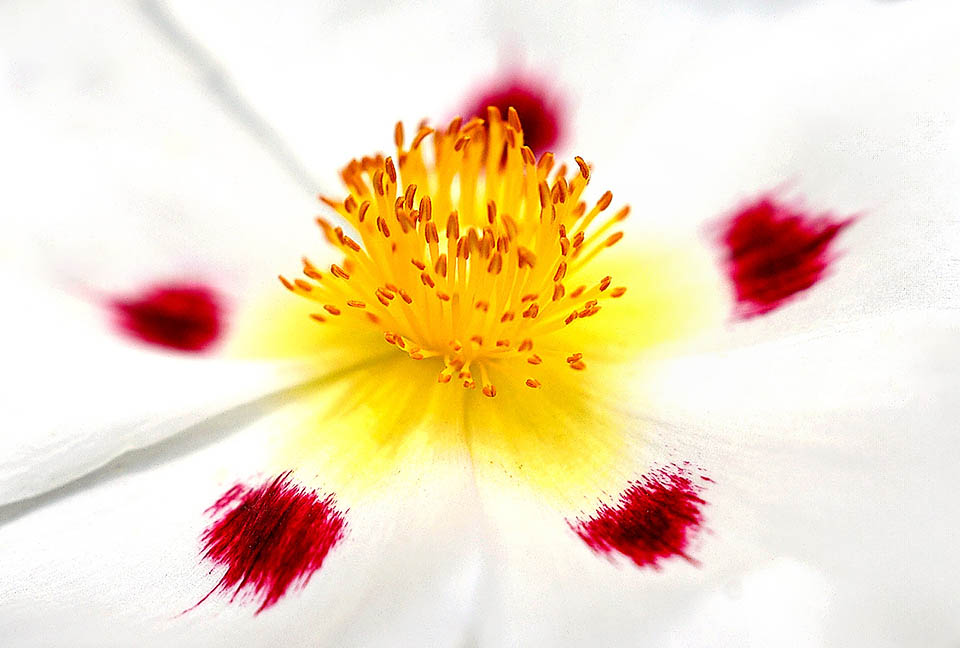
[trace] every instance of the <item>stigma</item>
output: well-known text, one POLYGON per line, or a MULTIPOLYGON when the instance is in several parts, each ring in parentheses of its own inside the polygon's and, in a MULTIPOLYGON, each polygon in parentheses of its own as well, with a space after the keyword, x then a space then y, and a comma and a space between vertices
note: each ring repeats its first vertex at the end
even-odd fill
POLYGON ((576 372, 587 368, 587 359, 576 349, 560 349, 540 343, 554 332, 600 314, 606 300, 622 296, 627 288, 613 285, 613 277, 590 274, 590 262, 624 237, 618 226, 628 215, 629 207, 605 215, 613 200, 609 190, 590 206, 582 198, 592 171, 581 157, 575 157, 576 166, 556 165, 552 152, 537 157, 526 144, 517 112, 510 107, 505 120, 496 107, 489 107, 486 119, 454 119, 446 129, 433 130, 422 123, 407 146, 402 122, 395 127, 396 160, 380 155, 351 161, 340 174, 350 195, 339 201, 322 195, 319 199, 339 215, 340 224, 323 217, 316 219, 327 241, 344 253, 343 261, 322 269, 304 257, 301 278, 278 277, 287 290, 317 303, 314 322, 343 327, 346 334, 357 327, 376 327, 386 343, 415 360, 436 359, 439 383, 454 383, 492 397, 498 394, 489 370, 504 363, 526 368, 522 385, 539 390, 536 369, 542 365, 563 366, 576 372))

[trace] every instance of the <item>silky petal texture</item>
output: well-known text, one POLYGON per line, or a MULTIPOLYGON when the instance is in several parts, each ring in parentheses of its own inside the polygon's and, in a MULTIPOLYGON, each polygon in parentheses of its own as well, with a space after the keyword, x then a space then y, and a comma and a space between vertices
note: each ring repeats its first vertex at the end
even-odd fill
POLYGON ((608 157, 597 173, 609 173, 615 190, 639 173, 644 180, 633 203, 638 212, 655 215, 652 225, 716 239, 723 218, 742 203, 768 193, 802 205, 812 215, 829 212, 840 218, 854 216, 858 219, 833 245, 839 256, 827 277, 792 303, 766 316, 740 323, 736 341, 744 344, 905 308, 956 307, 960 284, 960 269, 954 252, 960 244, 960 229, 954 216, 960 208, 960 127, 955 116, 960 87, 955 72, 960 60, 943 8, 931 3, 826 3, 776 15, 733 15, 699 36, 669 77, 669 88, 643 99, 623 128, 623 155, 608 157))
POLYGON ((8 107, 0 129, 8 154, 3 161, 10 180, 2 198, 11 228, 2 249, 5 260, 17 263, 10 271, 31 274, 67 290, 110 296, 142 289, 145 283, 177 278, 215 284, 235 298, 244 295, 252 285, 276 275, 277 263, 301 254, 299 239, 315 232, 309 216, 315 208, 313 182, 298 183, 263 141, 257 141, 230 107, 203 84, 203 76, 168 38, 145 18, 137 4, 114 2, 76 11, 57 2, 4 4, 0 22, 0 93, 8 107))
POLYGON ((660 464, 686 458, 714 481, 703 490, 705 521, 690 550, 697 565, 674 559, 658 570, 638 569, 627 560, 598 557, 566 526, 567 517, 518 491, 481 485, 494 546, 479 643, 530 645, 792 645, 952 645, 960 635, 955 615, 960 566, 953 543, 956 531, 950 485, 959 456, 950 421, 959 413, 947 397, 957 380, 956 313, 934 312, 898 314, 811 336, 806 335, 719 354, 668 360, 636 381, 638 430, 660 429, 657 446, 639 445, 660 464))
POLYGON ((299 361, 272 362, 219 355, 163 352, 131 340, 117 331, 111 312, 89 302, 22 282, 10 283, 5 277, 0 285, 10 304, 19 304, 4 317, 0 347, 6 365, 1 388, 7 396, 2 418, 4 433, 0 439, 0 504, 34 496, 69 482, 105 464, 126 451, 149 445, 191 427, 205 418, 332 370, 331 363, 320 366, 299 361))
MULTIPOLYGON (((285 409, 305 406, 290 395, 278 402, 278 414, 260 418, 258 412, 231 413, 212 419, 191 439, 169 442, 134 454, 86 480, 81 487, 43 497, 42 506, 16 505, 2 509, 0 572, 4 574, 0 595, 4 603, 0 639, 4 645, 31 646, 170 646, 274 646, 279 641, 288 646, 391 645, 444 645, 465 636, 482 562, 476 531, 478 510, 469 466, 455 456, 399 467, 381 497, 359 499, 335 491, 337 508, 345 513, 346 533, 303 589, 292 587, 275 605, 256 615, 257 603, 241 596, 231 604, 229 594, 215 593, 196 607, 192 607, 217 585, 224 568, 200 561, 200 535, 212 519, 203 512, 236 483, 257 484, 274 475, 266 473, 263 458, 272 436, 284 433, 285 409)), ((324 494, 331 491, 323 479, 308 484, 295 472, 293 480, 324 494)))
POLYGON ((494 42, 484 37, 486 19, 478 13, 478 3, 461 0, 451 3, 414 2, 397 5, 381 1, 370 4, 293 2, 280 11, 268 2, 229 3, 164 2, 163 14, 211 52, 245 97, 277 130, 308 168, 320 178, 323 192, 336 193, 340 183, 336 173, 349 159, 388 149, 395 122, 403 118, 411 132, 421 119, 449 121, 476 81, 491 74, 498 56, 494 42))
POLYGON ((62 485, 130 450, 175 434, 206 417, 315 375, 316 366, 219 360, 251 295, 281 290, 273 278, 279 266, 302 251, 298 238, 316 233, 307 217, 315 204, 205 91, 181 54, 148 23, 133 4, 117 3, 73 14, 58 3, 10 3, 1 10, 0 95, 5 118, 0 125, 12 163, 3 204, 12 217, 0 253, 7 316, 0 325, 5 353, 4 392, 14 396, 5 410, 0 472, 0 501, 7 502, 62 485), (196 357, 161 353, 127 336, 115 324, 110 304, 166 283, 209 286, 223 302, 226 338, 210 352, 196 357))

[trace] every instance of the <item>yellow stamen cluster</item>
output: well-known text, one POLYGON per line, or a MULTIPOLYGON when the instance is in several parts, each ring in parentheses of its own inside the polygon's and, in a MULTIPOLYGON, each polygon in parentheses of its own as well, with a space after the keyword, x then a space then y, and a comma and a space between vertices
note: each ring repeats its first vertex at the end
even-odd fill
MULTIPOLYGON (((395 133, 398 164, 379 155, 351 161, 341 173, 350 194, 343 202, 320 197, 343 218, 358 238, 323 218, 316 219, 328 241, 345 253, 344 261, 323 272, 304 258, 302 279, 279 278, 286 288, 321 305, 313 320, 381 328, 385 341, 418 360, 437 356, 444 361, 438 380, 444 384, 456 377, 466 389, 481 384, 484 395, 497 395, 488 373, 490 363, 506 361, 525 362, 531 369, 547 361, 563 361, 575 371, 586 368, 581 353, 536 352, 535 340, 599 312, 602 299, 621 297, 626 289, 612 286, 609 275, 590 285, 571 282, 597 254, 621 240, 623 232, 609 232, 628 215, 628 206, 596 225, 595 220, 611 204, 612 194, 607 191, 591 209, 580 198, 590 178, 590 167, 579 157, 570 179, 564 164, 553 172, 554 156, 548 152, 538 159, 524 143, 518 115, 511 107, 506 122, 493 106, 485 119, 454 119, 446 130, 433 130, 422 124, 409 146, 405 148, 403 126, 398 122, 395 133), (432 136, 429 154, 424 143, 432 136)), ((533 389, 542 384, 531 376, 524 383, 533 389)))

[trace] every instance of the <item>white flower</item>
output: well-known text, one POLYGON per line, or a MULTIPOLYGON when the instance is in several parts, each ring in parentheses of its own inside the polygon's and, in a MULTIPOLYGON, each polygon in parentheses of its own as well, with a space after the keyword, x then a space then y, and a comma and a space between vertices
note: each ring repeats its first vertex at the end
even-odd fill
POLYGON ((959 639, 952 487, 959 446, 954 434, 957 346, 958 62, 947 10, 919 3, 804 4, 766 11, 692 6, 380 6, 113 4, 82 11, 31 1, 0 9, 0 109, 9 230, 0 245, 3 288, 4 432, 0 439, 0 643, 7 645, 949 645, 959 639), (385 342, 382 328, 317 326, 304 315, 323 306, 287 294, 276 281, 306 253, 323 275, 344 257, 321 241, 311 183, 333 198, 346 196, 334 174, 348 158, 387 148, 395 119, 405 119, 409 143, 420 116, 446 121, 477 88, 504 70, 497 52, 514 45, 523 52, 524 68, 572 98, 562 151, 571 178, 576 153, 595 165, 585 197, 591 206, 608 187, 633 209, 621 247, 637 265, 612 280, 628 288, 622 303, 602 303, 601 330, 570 325, 566 344, 582 344, 586 371, 552 370, 490 380, 474 361, 476 390, 435 382, 443 361, 405 357, 435 338, 403 333, 406 355, 385 342), (812 254, 779 240, 759 257, 721 242, 732 215, 751 205, 767 215, 797 210, 856 222, 812 254), (728 284, 731 263, 740 269, 737 287, 728 284))

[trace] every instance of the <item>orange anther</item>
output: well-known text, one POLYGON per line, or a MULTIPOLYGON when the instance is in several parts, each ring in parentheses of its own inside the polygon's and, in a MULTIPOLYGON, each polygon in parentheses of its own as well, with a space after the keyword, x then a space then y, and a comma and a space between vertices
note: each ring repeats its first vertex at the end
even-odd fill
POLYGON ((589 180, 590 174, 589 168, 583 158, 576 156, 575 160, 579 167, 581 175, 585 180, 589 180))
POLYGON ((606 239, 604 243, 605 247, 611 247, 623 238, 624 234, 623 232, 617 232, 606 239))
POLYGON ((554 275, 553 280, 555 282, 559 282, 566 276, 567 266, 565 262, 561 262, 558 267, 554 275))
POLYGON ((448 240, 459 238, 459 221, 457 212, 453 211, 448 218, 446 228, 446 236, 448 240))
POLYGON ((439 240, 438 232, 436 226, 434 222, 430 221, 426 225, 424 229, 424 238, 427 244, 433 243, 437 243, 439 240))
POLYGON ((390 157, 387 157, 385 163, 385 168, 386 172, 389 177, 391 183, 396 184, 397 180, 397 174, 396 169, 392 160, 390 157))
POLYGON ((432 204, 431 200, 429 196, 425 196, 421 198, 419 206, 419 210, 421 219, 426 222, 431 221, 432 215, 432 204))
POLYGON ((433 131, 432 129, 425 127, 421 127, 411 144, 411 149, 415 149, 418 148, 423 139, 432 133, 433 131))
POLYGON ((394 137, 395 144, 398 148, 402 148, 403 144, 404 136, 404 132, 403 123, 400 121, 398 121, 395 126, 394 137))
POLYGON ((604 210, 609 206, 612 201, 613 196, 611 191, 606 191, 601 197, 596 206, 600 211, 604 210))
POLYGON ((416 192, 418 187, 414 184, 407 185, 404 195, 404 203, 407 210, 412 210, 416 192))

